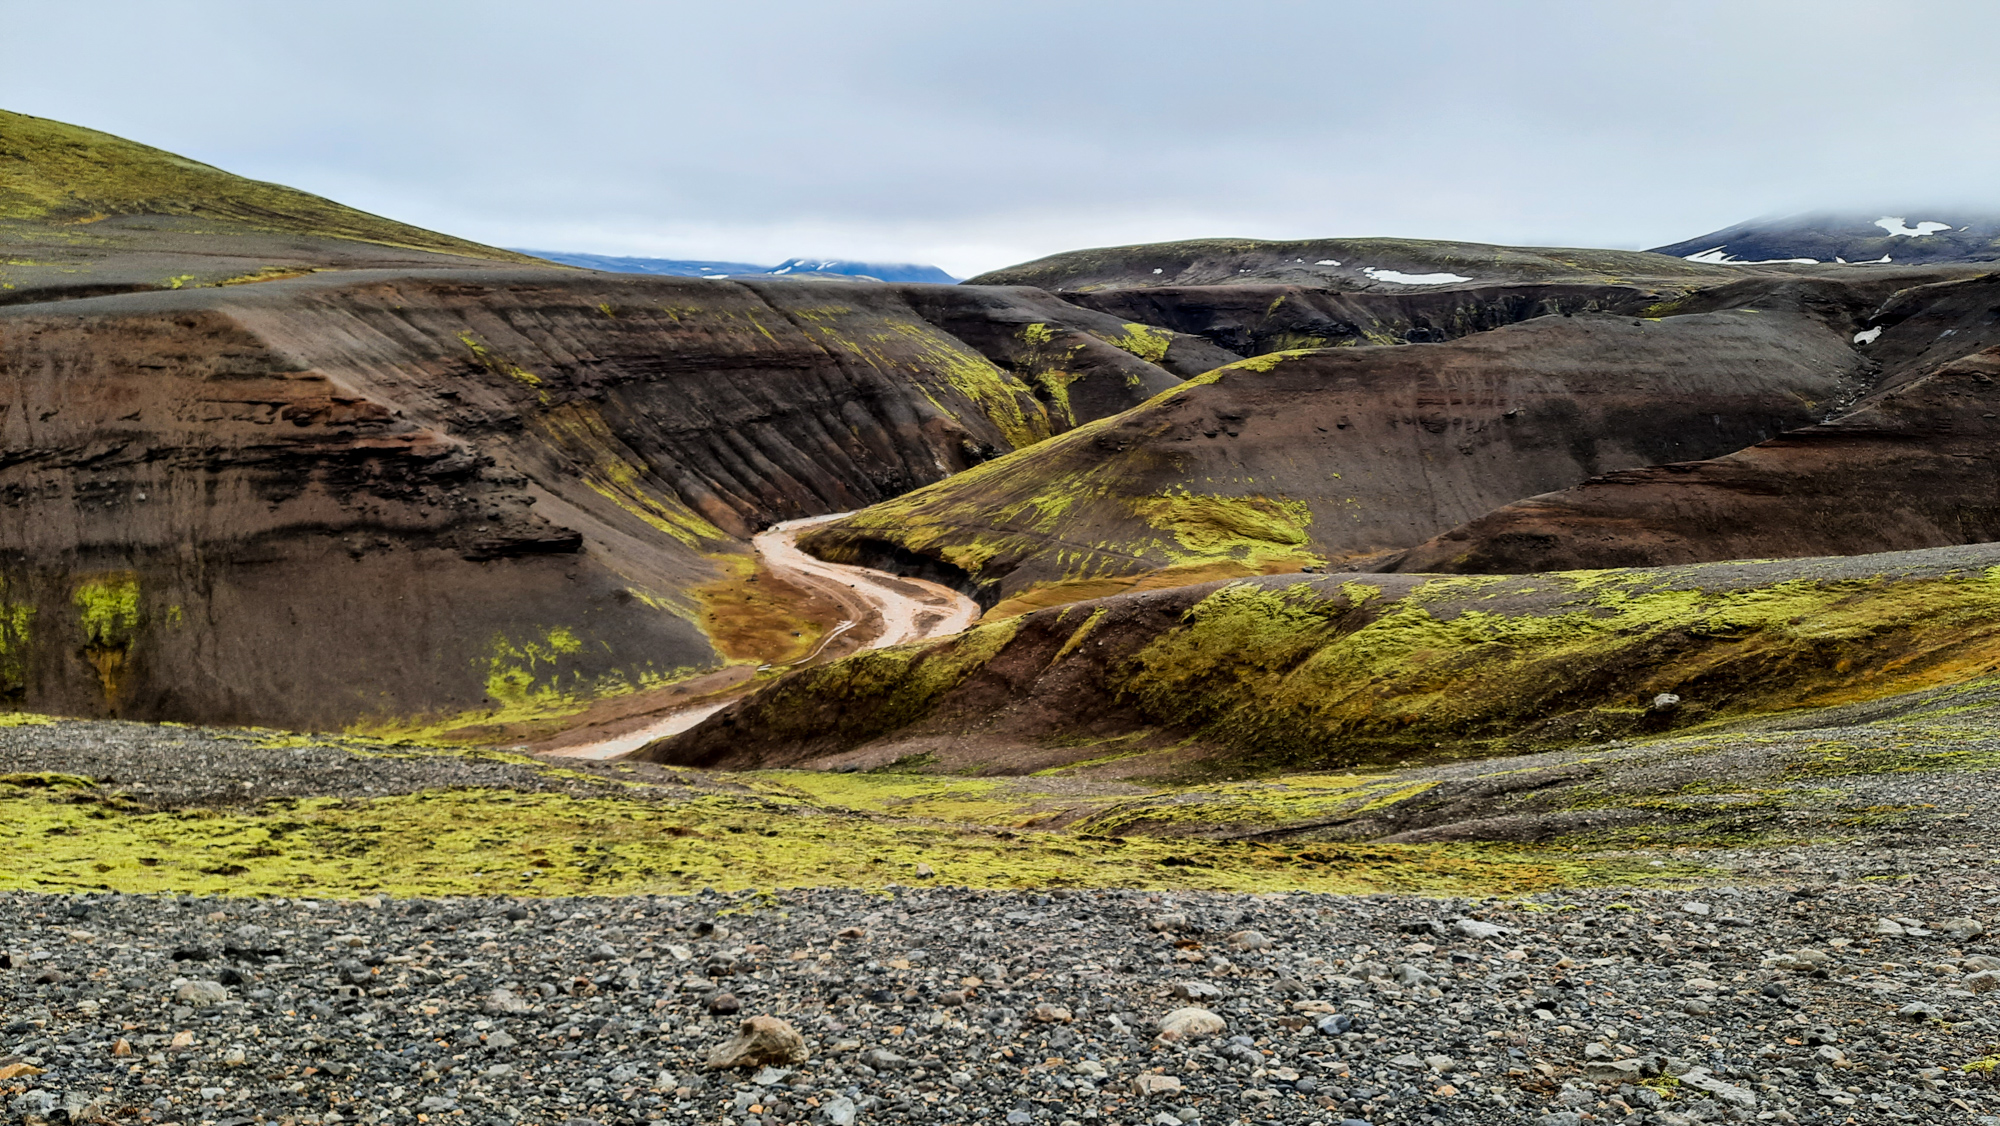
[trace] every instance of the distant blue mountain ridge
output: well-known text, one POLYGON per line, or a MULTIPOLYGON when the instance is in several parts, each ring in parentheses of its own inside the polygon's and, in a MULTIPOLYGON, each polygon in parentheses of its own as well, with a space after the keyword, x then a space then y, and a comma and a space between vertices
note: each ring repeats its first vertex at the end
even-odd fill
POLYGON ((510 249, 563 264, 610 272, 713 278, 782 276, 800 274, 830 274, 890 282, 955 284, 960 280, 931 265, 902 263, 873 263, 844 260, 792 258, 774 267, 735 262, 685 260, 639 257, 626 257, 518 248, 510 249))

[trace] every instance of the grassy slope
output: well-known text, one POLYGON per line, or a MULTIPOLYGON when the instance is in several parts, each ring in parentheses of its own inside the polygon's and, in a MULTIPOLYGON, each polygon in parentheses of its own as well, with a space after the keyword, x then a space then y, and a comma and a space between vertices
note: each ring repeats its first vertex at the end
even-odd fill
POLYGON ((382 218, 285 186, 246 179, 193 160, 95 130, 0 110, 0 219, 87 223, 115 216, 146 215, 191 217, 235 221, 259 230, 356 241, 475 258, 528 263, 536 259, 382 218))

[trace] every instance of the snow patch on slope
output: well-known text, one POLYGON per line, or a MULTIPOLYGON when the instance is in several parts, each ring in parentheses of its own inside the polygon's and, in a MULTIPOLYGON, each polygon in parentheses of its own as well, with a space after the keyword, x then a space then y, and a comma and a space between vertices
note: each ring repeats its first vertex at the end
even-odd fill
POLYGON ((1818 264, 1818 260, 1811 258, 1801 258, 1754 260, 1735 259, 1727 254, 1725 246, 1719 246, 1706 251, 1684 256, 1684 260, 1702 264, 1733 265, 1796 264, 1818 264))
POLYGON ((1877 220, 1874 225, 1884 229, 1890 236, 1923 237, 1952 229, 1949 224, 1932 221, 1919 221, 1914 227, 1906 225, 1906 220, 1902 217, 1886 216, 1877 220))
POLYGON ((1373 280, 1409 285, 1437 285, 1468 282, 1471 278, 1453 273, 1412 274, 1394 270, 1371 267, 1362 267, 1361 272, 1373 280))

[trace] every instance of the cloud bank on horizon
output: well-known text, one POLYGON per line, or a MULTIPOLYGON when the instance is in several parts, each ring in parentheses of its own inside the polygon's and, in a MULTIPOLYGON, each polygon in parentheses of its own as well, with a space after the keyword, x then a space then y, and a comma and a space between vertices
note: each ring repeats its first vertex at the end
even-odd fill
POLYGON ((101 4, 84 34, 71 5, 48 0, 0 0, 0 17, 16 42, 64 43, 62 50, 16 52, 0 75, 0 106, 105 130, 413 223, 490 243, 608 254, 763 262, 804 255, 934 263, 960 276, 1076 247, 1219 236, 1290 238, 1374 235, 1636 248, 1667 243, 1762 214, 1806 209, 1998 205, 2000 72, 1984 56, 2000 30, 2000 8, 1974 2, 1687 3, 1666 8, 1555 2, 1212 3, 1166 0, 1080 5, 1032 0, 981 6, 881 0, 839 5, 772 0, 752 10, 725 4, 350 1, 331 8, 232 0, 101 4))

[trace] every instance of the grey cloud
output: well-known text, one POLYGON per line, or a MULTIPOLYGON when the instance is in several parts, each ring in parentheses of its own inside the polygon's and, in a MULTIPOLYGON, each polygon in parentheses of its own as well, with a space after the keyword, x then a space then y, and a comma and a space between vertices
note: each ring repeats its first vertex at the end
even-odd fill
POLYGON ((1618 246, 1653 246, 1772 210, 1912 200, 1987 203, 2000 166, 2000 72, 1985 60, 2000 14, 1986 3, 1229 3, 590 3, 96 4, 0 0, 9 39, 50 48, 12 52, 0 79, 0 105, 107 129, 229 168, 491 243, 772 261, 793 253, 932 260, 960 274, 1074 246, 1212 235, 1283 237, 1365 234, 1618 246))

